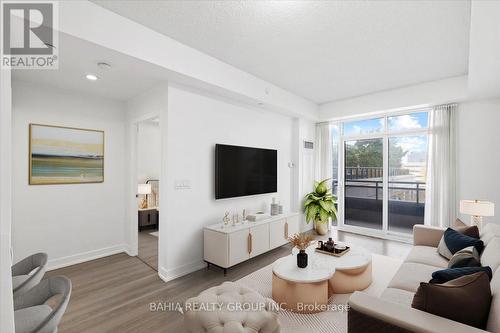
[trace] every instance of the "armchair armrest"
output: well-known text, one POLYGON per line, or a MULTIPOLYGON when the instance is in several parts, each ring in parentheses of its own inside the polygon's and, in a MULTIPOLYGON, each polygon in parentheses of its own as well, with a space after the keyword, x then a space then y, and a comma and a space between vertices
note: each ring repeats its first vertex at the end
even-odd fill
POLYGON ((422 225, 413 225, 413 237, 414 245, 437 247, 443 234, 445 230, 444 228, 435 227, 422 225))
MULTIPOLYGON (((409 307, 404 306, 375 297, 362 292, 355 292, 349 299, 350 310, 349 315, 351 317, 351 311, 355 312, 367 317, 367 320, 373 320, 385 323, 392 329, 386 332, 403 332, 426 333, 439 333, 443 332, 466 333, 488 333, 486 331, 451 320, 409 307)), ((356 328, 358 327, 352 327, 350 318, 349 321, 348 333, 355 333, 363 331, 356 328)))

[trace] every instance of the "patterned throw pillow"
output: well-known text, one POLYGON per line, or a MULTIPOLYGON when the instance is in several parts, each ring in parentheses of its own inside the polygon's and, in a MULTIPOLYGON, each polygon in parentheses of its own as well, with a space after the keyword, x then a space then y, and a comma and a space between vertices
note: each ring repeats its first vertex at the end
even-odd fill
POLYGON ((460 268, 452 268, 440 270, 436 271, 432 273, 432 278, 428 283, 437 284, 444 283, 455 279, 463 276, 473 274, 479 272, 484 272, 488 275, 490 282, 492 278, 492 271, 490 267, 462 267, 460 268))
POLYGON ((471 267, 479 267, 481 266, 479 254, 475 247, 471 246, 458 251, 453 255, 448 264, 448 268, 471 267))
POLYGON ((484 247, 484 245, 482 241, 478 239, 465 235, 455 230, 448 228, 444 233, 441 239, 437 249, 438 253, 449 260, 450 260, 455 253, 467 247, 471 246, 475 247, 479 254, 481 253, 484 247))

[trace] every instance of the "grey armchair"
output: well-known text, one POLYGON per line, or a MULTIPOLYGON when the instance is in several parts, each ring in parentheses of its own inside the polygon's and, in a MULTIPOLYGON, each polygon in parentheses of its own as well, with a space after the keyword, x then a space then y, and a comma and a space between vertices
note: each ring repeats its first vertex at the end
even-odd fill
POLYGON ((46 253, 37 253, 30 256, 13 265, 12 268, 12 274, 13 292, 14 298, 24 293, 38 284, 42 279, 45 273, 47 267, 47 263, 48 257, 46 253))
POLYGON ((72 287, 71 282, 67 277, 61 276, 55 276, 42 281, 36 286, 25 293, 14 299, 14 307, 15 329, 16 333, 55 333, 69 301, 72 287), (58 296, 56 304, 48 305, 54 296, 58 296))

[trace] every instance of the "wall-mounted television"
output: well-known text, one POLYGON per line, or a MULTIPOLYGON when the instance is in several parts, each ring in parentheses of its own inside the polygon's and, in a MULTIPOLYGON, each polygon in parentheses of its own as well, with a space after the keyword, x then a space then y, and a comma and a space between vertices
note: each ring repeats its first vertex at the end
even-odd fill
POLYGON ((216 199, 220 199, 252 195, 277 192, 277 150, 236 146, 230 145, 216 144, 215 151, 215 195, 216 199))

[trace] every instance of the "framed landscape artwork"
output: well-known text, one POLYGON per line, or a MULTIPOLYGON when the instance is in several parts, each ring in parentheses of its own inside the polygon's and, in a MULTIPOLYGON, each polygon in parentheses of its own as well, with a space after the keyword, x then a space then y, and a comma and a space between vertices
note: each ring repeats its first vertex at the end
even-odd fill
POLYGON ((104 181, 104 131, 35 124, 30 124, 29 133, 29 158, 30 162, 29 177, 29 185, 62 184, 98 183, 104 181))

